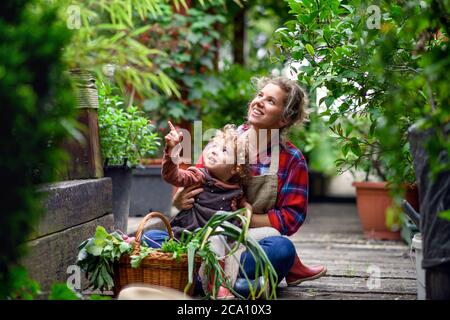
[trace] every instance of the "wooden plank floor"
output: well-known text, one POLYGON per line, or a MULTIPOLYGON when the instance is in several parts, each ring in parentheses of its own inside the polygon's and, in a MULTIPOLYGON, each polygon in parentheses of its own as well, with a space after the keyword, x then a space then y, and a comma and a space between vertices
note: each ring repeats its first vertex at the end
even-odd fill
POLYGON ((328 270, 327 275, 319 279, 302 283, 295 287, 287 287, 284 281, 280 284, 279 293, 279 299, 378 299, 407 300, 416 299, 417 290, 416 277, 416 272, 411 259, 409 246, 400 241, 384 241, 366 240, 363 236, 355 204, 310 204, 307 219, 296 234, 290 237, 294 243, 302 261, 308 265, 322 264, 326 266, 328 270))

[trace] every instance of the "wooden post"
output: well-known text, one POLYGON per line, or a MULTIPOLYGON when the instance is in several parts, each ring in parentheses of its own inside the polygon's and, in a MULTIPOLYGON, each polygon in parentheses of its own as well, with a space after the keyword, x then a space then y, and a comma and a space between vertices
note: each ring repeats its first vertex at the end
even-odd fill
POLYGON ((65 178, 69 180, 78 179, 100 178, 103 177, 103 165, 101 155, 99 138, 98 115, 98 92, 95 83, 95 78, 90 72, 79 70, 71 70, 71 74, 75 80, 77 85, 77 107, 79 111, 77 118, 83 138, 83 142, 72 138, 64 143, 64 149, 68 152, 70 157, 65 178))

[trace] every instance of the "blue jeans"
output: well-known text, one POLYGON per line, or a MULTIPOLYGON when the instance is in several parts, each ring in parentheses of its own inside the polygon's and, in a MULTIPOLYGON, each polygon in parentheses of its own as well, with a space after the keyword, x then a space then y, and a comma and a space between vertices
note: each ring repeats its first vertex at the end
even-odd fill
MULTIPOLYGON (((287 274, 293 265, 296 254, 296 250, 292 242, 285 237, 279 236, 270 236, 259 241, 260 246, 262 247, 273 266, 278 276, 278 282, 280 282, 287 274)), ((144 233, 143 239, 149 247, 155 248, 159 248, 161 243, 165 240, 169 238, 167 231, 155 230, 151 230, 144 233)), ((250 279, 254 279, 256 265, 253 256, 250 252, 246 251, 241 255, 241 263, 245 272, 250 279)), ((243 277, 240 271, 239 277, 243 277)))

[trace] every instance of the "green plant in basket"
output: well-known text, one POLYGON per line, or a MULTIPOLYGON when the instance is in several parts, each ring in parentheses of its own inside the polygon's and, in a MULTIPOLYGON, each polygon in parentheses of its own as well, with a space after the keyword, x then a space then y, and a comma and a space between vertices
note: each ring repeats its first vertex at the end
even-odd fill
POLYGON ((109 234, 103 226, 97 226, 94 237, 84 241, 79 247, 79 252, 77 260, 77 263, 87 275, 90 283, 94 288, 92 289, 109 290, 114 286, 113 277, 113 266, 114 262, 118 261, 123 254, 130 254, 132 249, 131 243, 126 241, 122 235, 116 231, 110 234, 109 234))
MULTIPOLYGON (((132 268, 138 268, 143 259, 156 252, 173 253, 173 258, 179 260, 183 255, 187 255, 188 265, 188 282, 184 290, 185 294, 189 291, 194 281, 196 255, 201 258, 205 264, 206 276, 214 279, 212 296, 215 296, 220 285, 226 285, 236 296, 240 297, 231 287, 229 280, 223 276, 224 272, 215 253, 209 248, 209 238, 214 235, 223 235, 234 241, 233 247, 229 249, 228 255, 232 255, 241 244, 254 255, 256 266, 255 278, 261 276, 265 277, 267 285, 270 285, 271 291, 267 298, 271 299, 276 298, 277 275, 270 261, 258 242, 247 236, 249 224, 249 219, 244 215, 246 208, 231 212, 218 211, 205 226, 194 231, 183 234, 180 240, 170 239, 163 242, 160 249, 151 248, 147 246, 145 242, 141 243, 139 253, 134 255, 135 239, 126 236, 116 231, 109 234, 103 227, 98 226, 94 237, 85 241, 80 245, 77 263, 87 275, 89 281, 94 289, 109 290, 114 287, 114 270, 113 265, 124 255, 129 255, 132 268), (243 228, 234 225, 232 221, 236 219, 241 222, 243 228)), ((256 288, 250 287, 250 299, 256 299, 266 291, 263 287, 258 293, 256 288)), ((249 279, 241 266, 241 271, 250 283, 249 279)))

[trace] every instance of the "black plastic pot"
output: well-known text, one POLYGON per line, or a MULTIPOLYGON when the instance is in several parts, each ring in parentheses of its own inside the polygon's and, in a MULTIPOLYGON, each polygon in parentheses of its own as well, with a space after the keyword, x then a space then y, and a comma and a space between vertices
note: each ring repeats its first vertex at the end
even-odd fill
POLYGON ((118 229, 125 233, 127 232, 128 220, 130 209, 130 199, 132 180, 132 169, 125 165, 120 166, 104 166, 104 173, 105 177, 110 177, 112 180, 112 186, 113 206, 113 210, 115 225, 115 229, 118 229))
POLYGON ((143 216, 152 211, 157 211, 169 216, 172 204, 172 198, 173 186, 172 186, 164 181, 161 176, 161 165, 155 165, 153 166, 138 167, 133 169, 132 178, 130 213, 130 216, 143 216))

